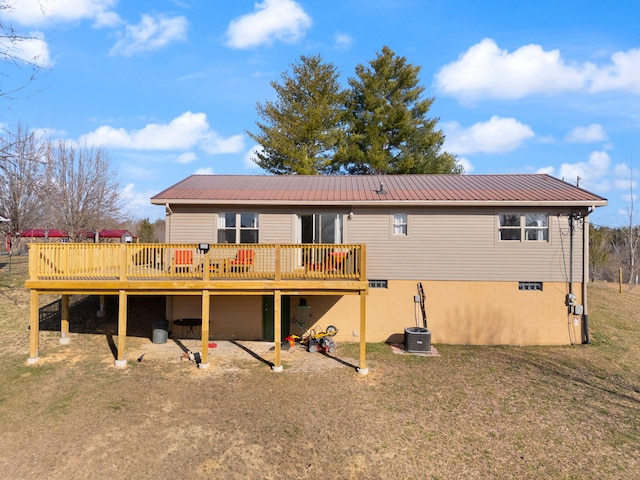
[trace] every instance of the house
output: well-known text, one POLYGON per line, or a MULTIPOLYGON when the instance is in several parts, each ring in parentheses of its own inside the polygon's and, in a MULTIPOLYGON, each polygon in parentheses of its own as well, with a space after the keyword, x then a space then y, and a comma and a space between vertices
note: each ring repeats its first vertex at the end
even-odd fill
MULTIPOLYGON (((368 342, 400 341, 405 327, 423 324, 415 300, 418 282, 424 287, 428 324, 434 343, 536 345, 580 343, 588 336, 585 281, 588 275, 588 218, 593 208, 607 204, 606 199, 547 175, 409 175, 387 176, 246 176, 198 175, 189 177, 151 198, 153 204, 166 206, 166 238, 169 243, 327 244, 339 250, 342 244, 366 244, 366 274, 368 285, 366 316, 368 342)), ((265 338, 269 334, 263 327, 264 300, 216 296, 211 305, 211 335, 215 338, 265 338)), ((338 341, 358 341, 359 329, 357 297, 342 295, 292 295, 284 308, 295 319, 301 299, 310 308, 311 322, 305 326, 320 328, 331 324, 339 328, 338 341)), ((196 297, 175 296, 167 298, 168 319, 196 315, 199 307, 196 297)), ((285 321, 281 330, 297 327, 285 321)))
POLYGON ((64 241, 68 240, 68 233, 62 230, 54 229, 48 229, 34 228, 32 229, 28 229, 21 232, 20 237, 24 239, 33 241, 36 239, 47 241, 54 239, 56 239, 59 241, 64 241))
POLYGON ((98 239, 110 242, 131 243, 137 239, 132 233, 127 230, 121 229, 114 230, 102 230, 98 232, 98 239))
POLYGON ((274 370, 280 370, 280 341, 290 333, 336 326, 338 342, 354 341, 360 344, 359 372, 366 373, 366 342, 401 341, 405 328, 421 324, 421 312, 416 302, 417 286, 422 285, 426 300, 426 313, 433 343, 539 345, 588 342, 588 307, 587 300, 589 215, 594 208, 608 204, 606 199, 548 175, 272 176, 197 175, 188 177, 151 198, 152 203, 166 207, 166 244, 74 245, 38 244, 30 245, 30 276, 25 285, 31 292, 30 337, 30 362, 37 361, 39 353, 37 306, 41 294, 62 294, 63 315, 61 342, 68 331, 65 306, 68 294, 84 293, 119 296, 117 366, 125 366, 128 295, 155 295, 166 298, 166 319, 194 328, 202 343, 202 365, 206 366, 210 339, 274 340, 274 370))

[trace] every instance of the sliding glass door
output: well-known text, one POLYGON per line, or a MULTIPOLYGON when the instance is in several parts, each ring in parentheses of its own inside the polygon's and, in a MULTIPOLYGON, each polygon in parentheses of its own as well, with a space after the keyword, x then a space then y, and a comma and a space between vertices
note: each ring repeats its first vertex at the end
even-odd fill
POLYGON ((315 244, 319 243, 334 244, 339 244, 343 242, 342 215, 338 214, 326 214, 322 214, 300 215, 300 243, 307 244, 315 244))

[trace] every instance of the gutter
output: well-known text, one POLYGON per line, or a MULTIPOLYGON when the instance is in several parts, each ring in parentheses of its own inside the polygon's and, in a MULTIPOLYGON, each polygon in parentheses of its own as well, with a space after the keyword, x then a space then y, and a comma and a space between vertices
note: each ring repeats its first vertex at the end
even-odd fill
POLYGON ((288 199, 282 200, 260 199, 194 199, 182 198, 180 199, 151 199, 151 204, 156 205, 238 205, 247 206, 251 205, 268 206, 353 206, 368 207, 389 206, 428 207, 497 207, 504 208, 531 207, 556 207, 560 208, 567 207, 583 207, 604 206, 608 204, 606 200, 600 201, 587 200, 565 201, 561 200, 545 201, 527 201, 495 200, 486 201, 478 200, 364 200, 351 199, 331 200, 308 200, 288 199))

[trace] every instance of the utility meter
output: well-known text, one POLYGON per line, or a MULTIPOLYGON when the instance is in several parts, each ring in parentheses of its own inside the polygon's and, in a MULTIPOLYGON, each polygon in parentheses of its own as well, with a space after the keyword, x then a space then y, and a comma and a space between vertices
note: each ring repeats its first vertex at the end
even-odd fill
POLYGON ((565 300, 565 304, 566 306, 570 306, 575 305, 576 301, 576 295, 573 293, 568 293, 566 296, 565 300))

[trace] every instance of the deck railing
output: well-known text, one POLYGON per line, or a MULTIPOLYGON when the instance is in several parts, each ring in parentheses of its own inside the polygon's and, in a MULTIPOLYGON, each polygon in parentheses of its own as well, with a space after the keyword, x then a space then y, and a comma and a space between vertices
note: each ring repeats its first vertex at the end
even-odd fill
POLYGON ((87 243, 67 244, 33 244, 29 244, 29 280, 145 280, 188 279, 199 280, 234 279, 332 279, 365 280, 365 254, 364 245, 354 244, 91 244, 87 243))

